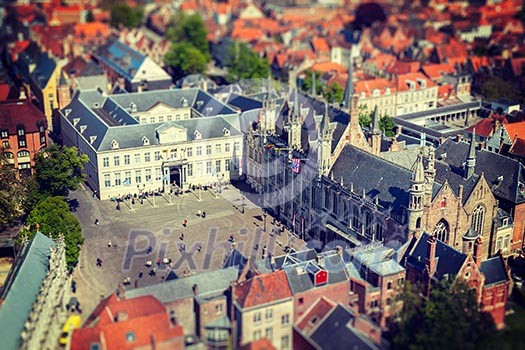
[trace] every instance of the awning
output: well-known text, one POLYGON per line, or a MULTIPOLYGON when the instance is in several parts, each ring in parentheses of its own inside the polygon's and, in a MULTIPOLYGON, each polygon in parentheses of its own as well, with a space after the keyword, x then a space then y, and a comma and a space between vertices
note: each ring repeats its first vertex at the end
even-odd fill
POLYGON ((350 242, 356 246, 361 246, 362 244, 360 241, 355 238, 350 236, 343 231, 330 224, 328 224, 327 223, 326 228, 340 236, 346 240, 350 242))

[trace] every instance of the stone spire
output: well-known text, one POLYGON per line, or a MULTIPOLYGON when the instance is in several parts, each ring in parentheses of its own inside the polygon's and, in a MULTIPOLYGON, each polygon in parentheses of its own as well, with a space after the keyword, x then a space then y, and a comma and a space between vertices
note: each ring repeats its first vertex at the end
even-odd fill
POLYGON ((425 171, 423 163, 423 158, 422 154, 419 154, 412 168, 411 187, 409 192, 408 215, 408 233, 412 235, 416 235, 422 231, 422 222, 424 202, 425 186, 425 171))
POLYGON ((469 149, 469 151, 465 167, 465 178, 468 179, 473 175, 474 175, 476 163, 476 153, 475 128, 472 133, 469 149))
POLYGON ((344 97, 344 105, 343 103, 344 108, 348 111, 350 111, 351 105, 352 96, 354 95, 353 72, 353 58, 351 54, 350 53, 350 58, 348 68, 348 76, 344 97))
POLYGON ((321 132, 324 137, 329 131, 329 125, 330 121, 328 109, 328 104, 326 101, 324 105, 325 106, 325 110, 321 123, 321 132))
POLYGON ((319 127, 318 146, 318 166, 319 176, 323 175, 327 176, 331 168, 332 162, 332 142, 333 137, 334 125, 330 123, 330 119, 328 107, 328 103, 325 102, 325 111, 323 116, 319 127))
POLYGON ((371 134, 370 141, 371 150, 374 155, 379 155, 381 148, 381 142, 382 134, 379 123, 380 119, 378 114, 378 110, 377 105, 376 105, 373 112, 372 119, 372 130, 371 134))
POLYGON ((301 115, 301 109, 299 103, 299 90, 295 87, 294 96, 293 108, 289 116, 287 125, 288 139, 288 146, 297 149, 301 149, 301 128, 302 124, 301 115))
POLYGON ((317 96, 316 87, 316 75, 315 70, 312 74, 312 91, 311 93, 314 98, 317 96))

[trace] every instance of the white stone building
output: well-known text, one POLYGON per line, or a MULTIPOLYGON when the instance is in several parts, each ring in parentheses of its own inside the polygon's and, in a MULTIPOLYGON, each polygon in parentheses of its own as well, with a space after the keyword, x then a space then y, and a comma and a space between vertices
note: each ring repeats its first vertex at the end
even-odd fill
POLYGON ((90 158, 85 167, 88 185, 104 200, 129 194, 135 194, 144 191, 170 190, 173 185, 186 190, 192 185, 212 185, 220 181, 228 181, 241 175, 242 149, 243 136, 240 130, 238 113, 207 93, 197 89, 166 90, 108 96, 97 90, 81 91, 74 96, 70 104, 60 111, 62 137, 65 145, 75 146, 90 158))

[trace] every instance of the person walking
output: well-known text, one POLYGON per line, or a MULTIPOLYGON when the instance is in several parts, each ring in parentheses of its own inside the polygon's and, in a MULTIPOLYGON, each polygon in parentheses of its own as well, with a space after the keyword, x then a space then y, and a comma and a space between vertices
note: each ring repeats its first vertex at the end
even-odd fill
POLYGON ((111 248, 112 247, 112 243, 110 239, 108 242, 108 247, 111 248))
POLYGON ((187 225, 187 219, 184 219, 183 222, 183 226, 186 227, 187 225))

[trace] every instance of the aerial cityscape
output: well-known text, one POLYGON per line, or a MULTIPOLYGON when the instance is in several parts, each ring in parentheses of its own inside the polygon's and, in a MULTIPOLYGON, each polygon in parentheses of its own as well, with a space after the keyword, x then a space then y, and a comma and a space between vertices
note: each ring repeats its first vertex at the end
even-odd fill
POLYGON ((521 0, 387 0, 4 0, 0 2, 0 334, 0 350, 229 349, 252 350, 525 349, 525 141, 525 2, 521 0))

